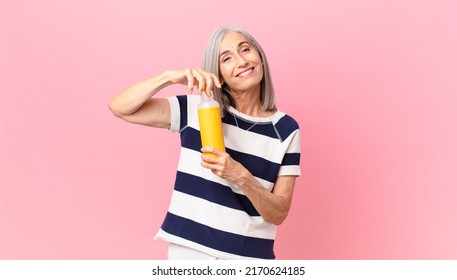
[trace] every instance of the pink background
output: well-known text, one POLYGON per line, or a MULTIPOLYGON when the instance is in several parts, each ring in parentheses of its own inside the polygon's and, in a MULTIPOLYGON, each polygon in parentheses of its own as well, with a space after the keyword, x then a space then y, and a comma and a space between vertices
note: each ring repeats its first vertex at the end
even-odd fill
MULTIPOLYGON (((172 68, 199 66, 207 38, 216 27, 235 24, 245 28, 259 40, 268 55, 276 88, 279 107, 296 118, 302 129, 302 176, 298 179, 291 214, 279 230, 276 245, 277 257, 283 259, 457 259, 457 18, 455 1, 338 1, 250 1, 155 1, 99 0, 69 1, 47 0, 0 0, 0 259, 164 259, 166 254, 166 243, 152 240, 163 219, 171 193, 178 156, 179 137, 166 131, 127 124, 112 116, 107 105, 113 96, 132 83, 172 68)), ((185 87, 174 86, 163 91, 162 96, 185 93, 185 87)))

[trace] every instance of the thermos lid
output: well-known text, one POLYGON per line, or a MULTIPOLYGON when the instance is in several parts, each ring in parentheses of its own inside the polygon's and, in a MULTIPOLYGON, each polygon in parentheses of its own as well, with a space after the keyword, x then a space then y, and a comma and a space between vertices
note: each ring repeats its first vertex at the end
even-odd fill
POLYGON ((199 109, 204 108, 215 107, 219 107, 219 106, 218 102, 214 100, 213 96, 209 96, 204 92, 200 94, 201 100, 198 106, 199 109))

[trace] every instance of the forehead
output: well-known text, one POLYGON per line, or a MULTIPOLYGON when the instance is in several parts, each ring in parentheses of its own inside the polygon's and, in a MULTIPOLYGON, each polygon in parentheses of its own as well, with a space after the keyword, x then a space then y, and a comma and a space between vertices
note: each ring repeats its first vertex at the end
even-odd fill
POLYGON ((232 32, 234 31, 227 33, 222 40, 220 46, 220 51, 222 52, 226 50, 228 50, 239 47, 238 46, 239 44, 240 43, 248 40, 241 34, 237 32, 232 32))

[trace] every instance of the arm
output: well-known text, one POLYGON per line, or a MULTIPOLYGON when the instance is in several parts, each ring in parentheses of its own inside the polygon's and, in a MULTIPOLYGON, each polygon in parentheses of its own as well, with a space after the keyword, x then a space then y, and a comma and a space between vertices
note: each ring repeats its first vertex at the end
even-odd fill
POLYGON ((243 191, 263 218, 268 222, 278 225, 282 223, 288 215, 291 205, 296 176, 279 176, 276 181, 271 193, 263 187, 246 168, 236 161, 231 158, 228 154, 211 147, 204 147, 202 151, 216 154, 219 158, 216 158, 202 154, 202 166, 206 168, 211 169, 213 173, 239 186, 243 191))
POLYGON ((110 101, 109 106, 114 115, 129 122, 161 128, 170 128, 170 109, 168 101, 164 98, 152 98, 157 92, 166 87, 173 84, 183 84, 188 86, 189 92, 192 92, 195 83, 198 85, 198 92, 205 90, 210 91, 214 85, 221 87, 220 83, 214 74, 209 73, 199 68, 191 68, 182 70, 174 70, 166 71, 156 76, 134 84, 123 91, 110 101))

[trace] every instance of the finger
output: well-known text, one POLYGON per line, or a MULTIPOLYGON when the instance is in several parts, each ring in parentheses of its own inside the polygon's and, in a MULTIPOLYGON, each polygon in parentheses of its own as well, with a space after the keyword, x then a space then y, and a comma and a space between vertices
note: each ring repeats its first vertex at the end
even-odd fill
POLYGON ((194 68, 193 72, 196 79, 197 79, 198 83, 198 92, 202 93, 203 92, 205 91, 206 85, 206 80, 203 74, 202 75, 202 70, 199 68, 194 68))
POLYGON ((219 79, 215 74, 211 73, 212 78, 216 87, 221 88, 222 86, 222 85, 219 79))
POLYGON ((212 173, 220 177, 223 177, 223 173, 220 169, 220 166, 215 165, 206 163, 207 162, 202 161, 201 164, 202 167, 207 169, 211 170, 212 173))
POLYGON ((201 165, 202 167, 210 170, 214 173, 219 171, 220 166, 219 166, 216 164, 212 164, 207 162, 203 160, 202 162, 201 160, 201 165))
POLYGON ((214 164, 218 163, 217 158, 208 154, 204 153, 202 153, 201 156, 202 161, 203 161, 208 164, 214 164))
POLYGON ((206 146, 208 147, 204 147, 200 150, 204 153, 211 153, 219 157, 224 155, 225 153, 220 150, 216 148, 211 146, 206 146))
POLYGON ((190 68, 186 69, 186 74, 185 72, 186 76, 188 85, 188 92, 191 93, 192 93, 194 85, 194 77, 192 71, 192 70, 193 69, 190 68))
POLYGON ((208 96, 213 96, 212 89, 215 87, 221 88, 222 86, 218 78, 213 73, 203 72, 205 73, 206 85, 206 89, 205 91, 208 96))
POLYGON ((207 72, 206 71, 204 72, 208 87, 207 88, 207 93, 210 93, 214 86, 218 86, 220 83, 217 78, 213 73, 207 72))
POLYGON ((206 161, 202 160, 201 162, 201 166, 207 169, 210 169, 210 166, 206 161))
POLYGON ((212 89, 214 85, 213 77, 209 74, 208 74, 205 76, 206 80, 206 89, 205 91, 208 96, 211 96, 212 89))

